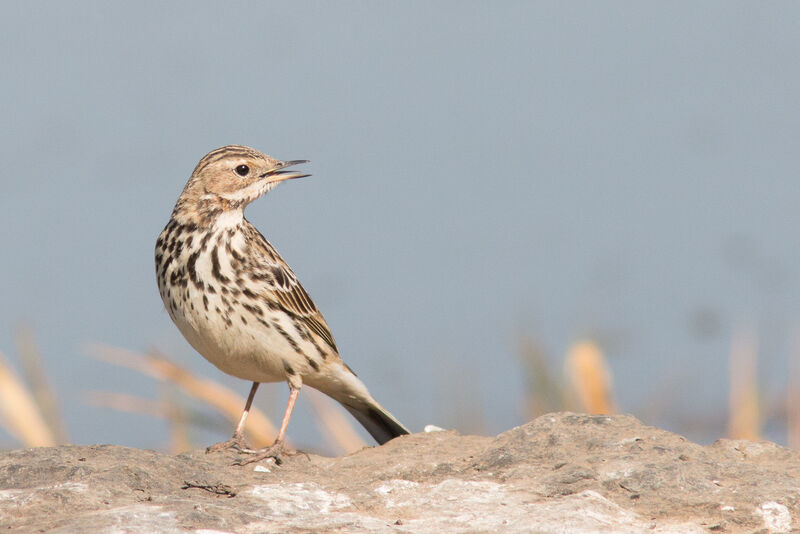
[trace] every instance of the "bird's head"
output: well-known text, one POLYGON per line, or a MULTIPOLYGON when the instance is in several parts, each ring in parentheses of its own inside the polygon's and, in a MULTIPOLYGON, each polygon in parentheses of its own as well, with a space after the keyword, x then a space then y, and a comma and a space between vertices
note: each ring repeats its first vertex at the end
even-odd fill
POLYGON ((258 198, 273 188, 282 181, 309 176, 309 174, 286 170, 288 167, 307 162, 306 160, 280 161, 249 147, 237 145, 228 145, 210 152, 199 161, 176 204, 175 213, 184 210, 199 210, 197 215, 214 217, 226 212, 234 211, 241 212, 247 204, 258 198))

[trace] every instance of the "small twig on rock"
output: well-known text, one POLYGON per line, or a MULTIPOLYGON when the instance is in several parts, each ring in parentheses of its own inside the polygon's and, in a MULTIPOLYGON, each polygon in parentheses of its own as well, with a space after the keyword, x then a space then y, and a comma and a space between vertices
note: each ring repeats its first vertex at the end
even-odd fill
POLYGON ((238 492, 233 487, 220 482, 213 484, 196 481, 185 481, 181 489, 198 488, 219 495, 226 495, 230 498, 235 497, 238 492))

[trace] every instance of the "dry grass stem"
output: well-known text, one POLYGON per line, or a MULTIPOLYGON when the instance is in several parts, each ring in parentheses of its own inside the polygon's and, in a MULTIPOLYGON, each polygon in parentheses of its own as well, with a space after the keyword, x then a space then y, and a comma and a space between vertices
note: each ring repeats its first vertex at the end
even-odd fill
POLYGON ((60 410, 55 391, 47 377, 33 333, 30 327, 22 324, 17 330, 16 341, 22 367, 22 372, 30 388, 31 393, 41 413, 44 420, 58 444, 69 443, 69 440, 60 410))
POLYGON ((794 449, 800 449, 800 332, 796 328, 790 344, 788 383, 785 401, 786 405, 787 435, 787 440, 788 446, 794 449))
POLYGON ((581 411, 594 414, 610 414, 616 412, 616 406, 613 398, 611 373, 606 360, 600 348, 594 341, 584 340, 573 344, 568 351, 565 363, 565 372, 567 380, 579 403, 581 411))
POLYGON ((756 440, 760 439, 760 424, 757 364, 758 341, 755 332, 748 330, 740 330, 735 332, 730 355, 730 380, 728 437, 736 439, 745 439, 756 440))
POLYGON ((521 337, 519 343, 519 356, 524 369, 524 374, 526 382, 526 390, 525 408, 529 418, 533 418, 548 412, 556 411, 562 408, 561 392, 562 386, 550 371, 550 367, 544 350, 532 340, 526 337, 521 337))
MULTIPOLYGON (((234 425, 239 421, 246 399, 228 388, 209 379, 198 377, 189 371, 166 359, 163 355, 155 353, 145 355, 121 348, 100 344, 91 344, 87 349, 91 356, 102 361, 129 368, 158 380, 171 383, 189 395, 203 402, 223 414, 234 425)), ((270 420, 257 408, 253 407, 248 417, 245 429, 256 447, 261 447, 272 443, 277 432, 270 420)))
POLYGON ((93 391, 88 393, 84 396, 84 400, 89 404, 118 411, 132 413, 154 417, 163 418, 169 417, 170 407, 166 405, 163 401, 156 401, 127 394, 93 391))
POLYGON ((168 450, 173 454, 177 454, 195 448, 190 438, 189 427, 189 415, 180 398, 175 393, 175 389, 162 386, 161 391, 162 403, 169 406, 169 416, 167 419, 168 424, 169 442, 168 450))
POLYGON ((46 423, 33 397, 2 355, 0 353, 0 418, 3 422, 3 426, 7 431, 24 445, 28 447, 47 446, 54 446, 58 443, 50 428, 46 423))

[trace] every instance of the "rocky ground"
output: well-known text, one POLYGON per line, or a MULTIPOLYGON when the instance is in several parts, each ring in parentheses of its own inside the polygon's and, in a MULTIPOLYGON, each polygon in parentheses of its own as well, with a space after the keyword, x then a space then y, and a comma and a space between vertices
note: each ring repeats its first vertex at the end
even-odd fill
POLYGON ((631 416, 595 416, 561 413, 544 416, 492 438, 444 432, 411 435, 340 458, 295 455, 278 466, 271 463, 232 467, 235 452, 207 455, 200 451, 174 456, 110 445, 26 449, 0 453, 0 531, 5 532, 296 532, 625 532, 689 533, 698 532, 788 532, 800 527, 800 454, 772 443, 723 440, 705 448, 669 432, 645 426, 631 416))

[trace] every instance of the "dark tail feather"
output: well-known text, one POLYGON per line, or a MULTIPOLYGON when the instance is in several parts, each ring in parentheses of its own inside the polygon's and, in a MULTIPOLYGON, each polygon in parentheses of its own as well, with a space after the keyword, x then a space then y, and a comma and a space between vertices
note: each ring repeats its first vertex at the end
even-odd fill
POLYGON ((351 369, 340 361, 323 367, 321 375, 306 377, 305 383, 324 393, 344 406, 361 424, 379 444, 383 444, 396 437, 411 433, 375 400, 364 385, 351 369))
POLYGON ((343 404, 344 406, 361 424, 377 442, 381 445, 396 437, 411 433, 389 413, 379 406, 363 406, 356 408, 343 404))

